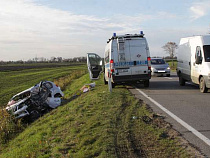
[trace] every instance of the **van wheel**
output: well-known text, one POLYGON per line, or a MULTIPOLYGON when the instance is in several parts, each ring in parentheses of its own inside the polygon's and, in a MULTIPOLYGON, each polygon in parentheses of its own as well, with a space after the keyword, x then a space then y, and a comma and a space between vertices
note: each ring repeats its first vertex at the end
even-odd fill
POLYGON ((145 80, 144 83, 144 87, 149 87, 149 80, 145 80))
POLYGON ((199 85, 200 91, 200 92, 205 93, 209 90, 208 89, 206 86, 205 81, 203 77, 202 78, 201 76, 199 85))
POLYGON ((179 84, 180 86, 184 86, 185 85, 185 81, 182 77, 180 73, 179 75, 179 84))
POLYGON ((104 77, 104 84, 107 85, 108 83, 105 78, 105 75, 104 77))
POLYGON ((116 84, 114 83, 110 83, 112 84, 112 88, 115 88, 116 84))

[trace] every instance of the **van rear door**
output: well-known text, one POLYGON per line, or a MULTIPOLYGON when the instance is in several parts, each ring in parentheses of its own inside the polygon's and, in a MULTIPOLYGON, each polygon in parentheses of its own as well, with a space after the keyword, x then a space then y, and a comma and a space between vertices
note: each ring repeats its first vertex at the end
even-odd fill
POLYGON ((129 51, 130 49, 130 59, 132 63, 131 71, 132 75, 144 74, 148 74, 148 63, 147 59, 148 55, 148 49, 146 41, 144 38, 134 38, 129 42, 130 46, 129 51))
MULTIPOLYGON (((131 70, 130 65, 131 67, 130 56, 130 47, 129 40, 127 40, 124 38, 118 38, 117 43, 117 50, 118 54, 116 54, 117 56, 115 57, 114 58, 115 66, 116 76, 122 76, 131 75, 131 70)), ((113 55, 115 56, 115 54, 113 55)))
POLYGON ((102 62, 102 58, 98 55, 94 53, 87 53, 87 63, 89 74, 91 80, 98 79, 100 74, 102 71, 103 66, 102 62))

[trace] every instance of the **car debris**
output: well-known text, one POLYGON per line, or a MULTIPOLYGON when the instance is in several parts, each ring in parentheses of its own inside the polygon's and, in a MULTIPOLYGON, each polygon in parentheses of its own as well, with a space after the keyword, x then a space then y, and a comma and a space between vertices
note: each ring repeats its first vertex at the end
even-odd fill
POLYGON ((94 83, 86 84, 79 90, 84 93, 85 93, 89 91, 90 90, 95 87, 95 81, 94 83))
POLYGON ((50 81, 41 81, 41 82, 32 87, 17 94, 12 97, 8 103, 6 109, 8 113, 15 116, 16 119, 26 117, 33 121, 34 120, 41 116, 42 114, 48 110, 53 109, 61 105, 61 99, 64 95, 60 88, 52 82, 50 81))

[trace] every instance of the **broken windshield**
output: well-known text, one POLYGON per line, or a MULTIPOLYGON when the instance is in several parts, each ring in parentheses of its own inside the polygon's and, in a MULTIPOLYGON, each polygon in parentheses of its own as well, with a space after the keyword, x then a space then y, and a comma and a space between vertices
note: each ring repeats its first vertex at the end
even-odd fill
POLYGON ((203 46, 204 54, 205 62, 210 62, 210 45, 205 45, 203 46))

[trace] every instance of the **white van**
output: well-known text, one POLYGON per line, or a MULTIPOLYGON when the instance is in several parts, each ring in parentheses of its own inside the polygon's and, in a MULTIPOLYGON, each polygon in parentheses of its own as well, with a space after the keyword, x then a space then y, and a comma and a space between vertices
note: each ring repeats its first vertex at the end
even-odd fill
POLYGON ((104 80, 106 84, 110 75, 112 82, 113 86, 117 83, 136 81, 143 81, 145 87, 149 87, 149 80, 151 77, 151 61, 149 49, 147 41, 142 31, 141 32, 140 34, 133 34, 119 35, 117 36, 115 32, 112 37, 112 38, 107 41, 107 44, 105 50, 104 62, 105 66, 104 75, 104 80))
POLYGON ((179 78, 179 85, 184 86, 186 81, 191 81, 196 84, 199 84, 200 90, 203 93, 207 92, 210 87, 210 35, 204 35, 202 36, 196 36, 184 38, 181 38, 178 50, 177 57, 178 62, 177 69, 177 74, 179 78))
POLYGON ((151 61, 149 49, 146 38, 144 36, 142 30, 140 34, 131 34, 121 35, 117 36, 115 32, 112 37, 108 40, 105 48, 104 59, 104 64, 101 59, 97 54, 93 53, 87 53, 87 63, 90 76, 90 79, 98 79, 100 72, 103 71, 104 73, 104 83, 107 84, 110 77, 111 78, 112 86, 113 87, 118 83, 138 81, 143 81, 145 87, 149 87, 149 79, 151 79, 151 61))

